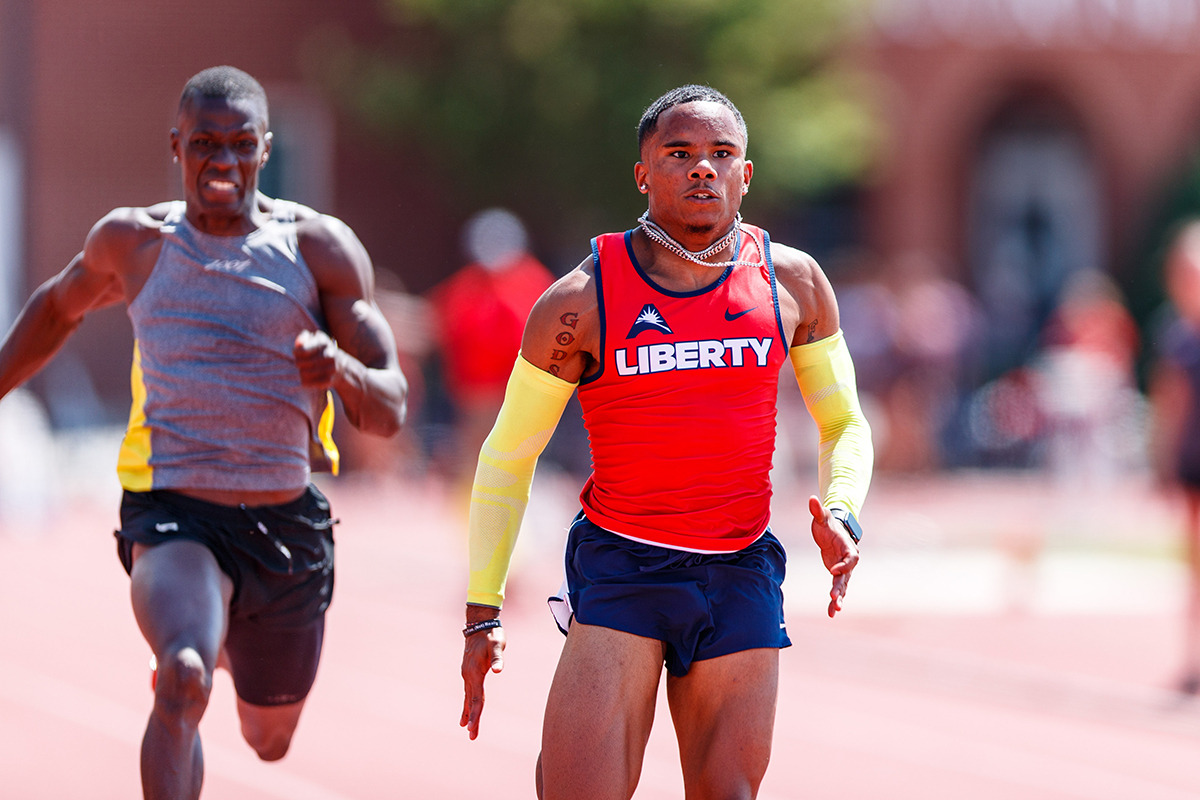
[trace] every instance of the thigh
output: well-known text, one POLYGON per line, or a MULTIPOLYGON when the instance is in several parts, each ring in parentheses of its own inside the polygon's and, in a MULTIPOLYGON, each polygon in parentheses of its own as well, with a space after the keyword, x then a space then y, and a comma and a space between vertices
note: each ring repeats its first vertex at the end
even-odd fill
POLYGON ((704 800, 708 798, 750 798, 755 796, 769 762, 777 699, 779 651, 773 648, 759 648, 695 662, 686 677, 667 676, 667 696, 679 744, 687 800, 704 800))
POLYGON ((323 643, 324 614, 302 627, 277 627, 233 618, 224 642, 230 671, 239 700, 256 707, 286 706, 302 703, 315 681, 323 643))
POLYGON ((659 641, 576 621, 571 625, 548 697, 542 739, 541 774, 545 800, 586 797, 590 800, 628 800, 636 786, 651 726, 663 660, 663 645, 659 641))
POLYGON ((179 540, 151 546, 134 545, 131 574, 131 598, 136 621, 154 653, 159 655, 171 649, 192 648, 198 652, 209 671, 215 668, 227 627, 229 605, 233 590, 232 580, 220 568, 210 550, 200 543, 189 540, 179 540))

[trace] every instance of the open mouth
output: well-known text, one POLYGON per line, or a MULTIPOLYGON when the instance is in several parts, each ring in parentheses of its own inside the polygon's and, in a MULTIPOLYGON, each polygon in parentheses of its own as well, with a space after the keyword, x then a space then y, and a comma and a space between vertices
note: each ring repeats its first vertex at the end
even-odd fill
POLYGON ((205 188, 217 194, 236 194, 238 188, 236 183, 227 180, 215 179, 204 182, 205 188))

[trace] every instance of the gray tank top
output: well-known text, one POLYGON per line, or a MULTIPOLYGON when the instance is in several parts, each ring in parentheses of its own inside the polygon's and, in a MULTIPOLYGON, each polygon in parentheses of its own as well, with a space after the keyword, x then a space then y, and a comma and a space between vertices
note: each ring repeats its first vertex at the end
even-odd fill
POLYGON ((324 449, 317 433, 329 393, 302 387, 293 355, 294 338, 303 330, 325 329, 316 282, 298 250, 295 204, 276 199, 270 220, 247 236, 227 237, 201 233, 186 220, 183 201, 173 203, 161 229, 163 241, 159 258, 145 285, 127 308, 136 340, 131 381, 133 403, 117 469, 126 490, 173 489, 265 490, 300 489, 308 483, 311 468, 327 468, 332 442, 324 449))

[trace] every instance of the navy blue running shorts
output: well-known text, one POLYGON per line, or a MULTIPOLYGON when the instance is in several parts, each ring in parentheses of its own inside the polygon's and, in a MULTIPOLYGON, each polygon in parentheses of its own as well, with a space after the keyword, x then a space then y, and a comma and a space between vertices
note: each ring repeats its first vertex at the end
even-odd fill
POLYGON ((332 597, 334 578, 334 542, 329 503, 317 488, 310 485, 305 493, 290 503, 270 506, 240 507, 214 504, 169 491, 124 492, 120 510, 121 528, 116 534, 120 561, 128 573, 131 569, 134 543, 150 546, 183 539, 198 542, 211 550, 221 570, 232 579, 233 588, 225 646, 237 695, 249 704, 269 706, 293 703, 305 698, 314 683, 323 642, 324 616, 332 597))
POLYGON ((573 618, 584 624, 601 626, 661 641, 665 643, 665 663, 671 675, 684 676, 694 662, 754 648, 783 648, 791 645, 784 622, 782 585, 787 561, 783 546, 769 530, 752 544, 734 553, 706 554, 670 549, 627 539, 592 524, 581 511, 570 527, 565 554, 566 584, 573 618))

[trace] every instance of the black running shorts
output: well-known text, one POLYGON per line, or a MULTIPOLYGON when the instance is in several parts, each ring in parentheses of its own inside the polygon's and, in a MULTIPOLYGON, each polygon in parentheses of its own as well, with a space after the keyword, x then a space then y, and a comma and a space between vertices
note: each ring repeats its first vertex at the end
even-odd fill
POLYGON ((169 491, 124 492, 120 511, 121 529, 116 532, 120 560, 127 572, 131 571, 133 544, 151 546, 183 539, 197 542, 210 549, 222 571, 232 579, 233 588, 225 646, 237 695, 248 703, 267 706, 288 704, 304 699, 314 683, 322 646, 325 612, 332 598, 334 571, 333 521, 327 499, 311 484, 301 498, 276 506, 235 507, 214 504, 169 491))

